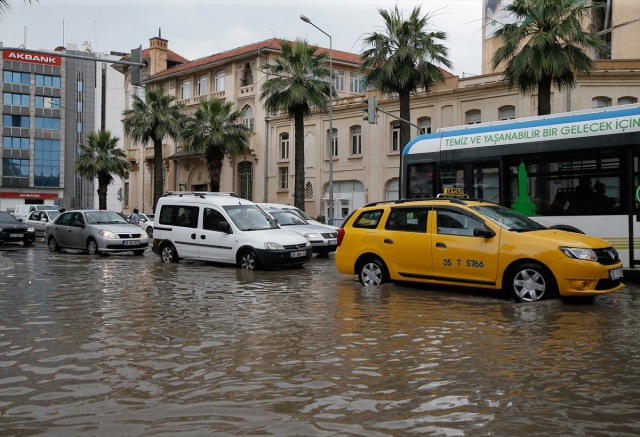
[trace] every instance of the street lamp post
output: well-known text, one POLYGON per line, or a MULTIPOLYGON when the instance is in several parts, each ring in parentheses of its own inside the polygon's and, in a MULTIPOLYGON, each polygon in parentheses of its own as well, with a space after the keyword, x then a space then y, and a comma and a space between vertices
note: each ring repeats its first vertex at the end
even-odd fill
POLYGON ((332 37, 327 33, 316 25, 307 17, 303 15, 299 15, 301 20, 311 25, 327 36, 329 37, 330 44, 329 53, 330 81, 330 91, 329 114, 329 145, 330 149, 329 158, 330 158, 329 165, 329 200, 328 223, 329 224, 333 225, 334 214, 333 168, 333 137, 332 118, 333 87, 334 85, 333 80, 332 57, 332 37))

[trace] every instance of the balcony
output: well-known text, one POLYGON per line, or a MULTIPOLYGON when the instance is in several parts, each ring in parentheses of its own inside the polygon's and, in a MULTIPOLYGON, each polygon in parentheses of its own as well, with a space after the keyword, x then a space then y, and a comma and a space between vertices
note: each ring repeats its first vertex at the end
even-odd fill
POLYGON ((251 84, 253 85, 244 86, 239 88, 239 95, 242 97, 252 96, 255 95, 255 85, 251 84))
POLYGON ((198 105, 202 99, 210 99, 211 97, 215 97, 224 101, 225 97, 225 91, 220 91, 218 92, 214 92, 202 95, 194 96, 189 98, 177 100, 178 103, 181 103, 188 107, 189 106, 198 105))

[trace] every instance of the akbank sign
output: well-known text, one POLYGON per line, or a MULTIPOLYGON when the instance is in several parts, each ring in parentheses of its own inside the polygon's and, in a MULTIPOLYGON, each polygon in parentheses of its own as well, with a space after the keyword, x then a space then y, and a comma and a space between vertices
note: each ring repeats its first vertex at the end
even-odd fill
POLYGON ((24 62, 31 63, 54 66, 61 66, 61 57, 53 55, 46 54, 42 54, 30 53, 21 51, 13 50, 3 50, 3 60, 24 62))

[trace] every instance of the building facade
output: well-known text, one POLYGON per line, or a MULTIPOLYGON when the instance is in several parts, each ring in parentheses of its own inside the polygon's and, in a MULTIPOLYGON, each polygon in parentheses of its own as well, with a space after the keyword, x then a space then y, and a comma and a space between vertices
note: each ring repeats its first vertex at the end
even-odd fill
MULTIPOLYGON (((13 211, 18 204, 53 204, 67 208, 92 208, 97 205, 96 182, 79 177, 74 170, 78 149, 90 132, 102 128, 111 129, 113 134, 122 138, 121 115, 124 105, 123 78, 120 72, 108 68, 99 59, 119 59, 123 54, 94 54, 87 42, 80 50, 72 43, 65 48, 59 47, 54 51, 26 51, 22 49, 4 49, 0 66, 1 76, 3 117, 2 122, 3 147, 0 151, 2 159, 2 183, 0 191, 0 210, 13 211)), ((109 207, 120 211, 121 180, 109 188, 109 207)))
MULTIPOLYGON (((376 90, 364 89, 362 76, 358 71, 359 55, 332 50, 334 83, 339 97, 334 99, 330 121, 328 113, 314 113, 305 120, 305 211, 314 216, 322 211, 329 217, 329 198, 333 198, 335 223, 339 223, 354 209, 370 202, 394 199, 399 196, 399 176, 402 145, 399 144, 399 105, 396 97, 380 95, 376 90), (375 125, 363 120, 366 97, 377 96, 379 109, 375 125), (328 184, 333 179, 332 197, 328 184), (334 162, 328 165, 331 154, 334 162)), ((187 61, 168 49, 168 41, 159 37, 150 39, 150 48, 142 52, 147 67, 143 73, 143 84, 149 87, 162 86, 191 112, 196 109, 201 98, 215 96, 234 103, 235 109, 242 111, 244 124, 251 129, 250 154, 226 157, 221 180, 221 191, 229 191, 256 202, 293 203, 294 161, 294 121, 284 114, 267 114, 259 98, 261 85, 268 77, 259 66, 271 62, 280 49, 277 40, 273 39, 238 48, 193 61, 187 61)), ((412 96, 410 121, 427 133, 444 127, 532 116, 537 115, 537 95, 521 95, 518 90, 510 90, 501 80, 499 72, 491 72, 465 79, 446 73, 446 83, 412 96)), ((640 2, 615 0, 609 2, 611 55, 597 59, 594 75, 578 77, 576 88, 569 90, 552 89, 552 113, 639 102, 640 94, 640 40, 624 40, 621 32, 634 31, 640 35, 640 20, 624 25, 618 21, 624 16, 633 17, 640 2)), ((203 158, 185 151, 181 143, 167 140, 163 149, 165 179, 163 191, 207 191, 209 178, 203 158)), ((135 207, 151 208, 152 202, 152 145, 141 146, 127 141, 125 147, 130 160, 138 170, 130 173, 126 184, 124 209, 127 213, 135 207)), ((487 37, 484 45, 483 68, 497 46, 495 38, 487 37)), ((144 91, 126 82, 128 95, 144 91)), ((495 2, 485 0, 486 7, 495 2)))

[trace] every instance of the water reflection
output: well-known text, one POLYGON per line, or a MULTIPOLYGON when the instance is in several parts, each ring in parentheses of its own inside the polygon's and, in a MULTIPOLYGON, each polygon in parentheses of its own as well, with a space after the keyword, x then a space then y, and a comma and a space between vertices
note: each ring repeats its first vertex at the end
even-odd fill
POLYGON ((336 272, 331 259, 314 259, 305 269, 279 271, 249 271, 197 262, 164 265, 153 255, 96 257, 73 254, 52 254, 36 248, 13 253, 17 267, 0 273, 0 376, 0 429, 9 434, 226 435, 338 436, 343 435, 634 435, 637 430, 639 316, 637 295, 629 290, 599 298, 587 305, 550 301, 518 306, 500 296, 390 284, 367 288, 336 272))

